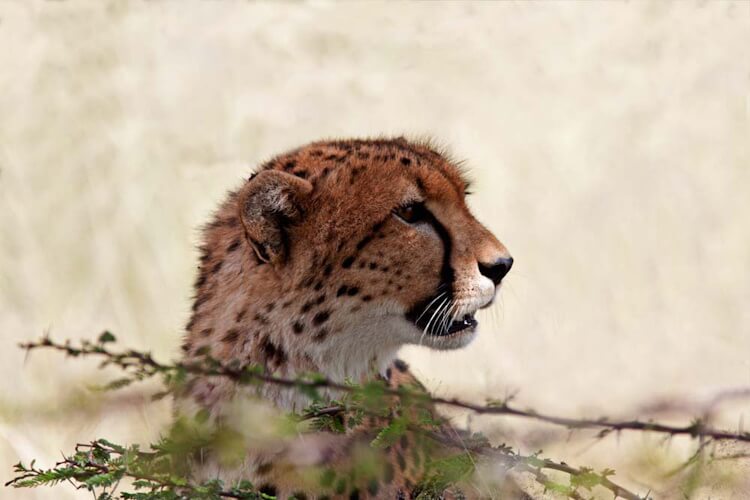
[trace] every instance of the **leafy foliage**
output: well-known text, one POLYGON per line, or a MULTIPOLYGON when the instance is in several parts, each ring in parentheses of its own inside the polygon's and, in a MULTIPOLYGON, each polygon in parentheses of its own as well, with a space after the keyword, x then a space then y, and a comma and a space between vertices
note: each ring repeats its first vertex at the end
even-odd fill
MULTIPOLYGON (((432 411, 437 403, 482 413, 514 415, 572 428, 599 428, 599 439, 611 433, 626 430, 688 436, 702 439, 702 449, 708 440, 750 441, 750 435, 712 429, 707 422, 695 420, 683 428, 642 421, 611 422, 606 419, 579 420, 549 416, 530 410, 520 410, 510 405, 510 399, 490 401, 483 407, 456 400, 432 397, 419 387, 390 388, 381 380, 361 385, 335 383, 318 374, 307 374, 294 379, 277 377, 256 366, 223 365, 207 356, 199 363, 160 364, 149 353, 132 350, 112 351, 109 346, 117 341, 111 332, 103 332, 95 342, 83 341, 79 345, 55 343, 48 338, 21 346, 28 350, 43 348, 55 349, 73 357, 90 356, 102 358, 101 367, 117 366, 126 374, 106 384, 101 389, 115 390, 147 378, 160 377, 165 389, 154 396, 156 400, 179 390, 191 375, 226 377, 242 385, 273 384, 300 391, 310 399, 310 406, 301 414, 286 418, 283 425, 294 431, 303 422, 313 431, 343 434, 367 420, 376 425, 368 449, 357 449, 349 470, 321 470, 317 482, 337 494, 358 480, 371 481, 383 465, 383 452, 407 436, 414 442, 414 465, 423 465, 424 481, 414 488, 420 499, 439 498, 447 488, 470 479, 478 463, 489 460, 502 465, 505 469, 531 474, 545 489, 573 498, 584 498, 583 493, 592 494, 596 488, 609 490, 615 496, 632 500, 643 498, 613 482, 614 470, 608 469, 597 472, 587 467, 576 468, 541 456, 541 452, 525 456, 504 445, 494 447, 481 435, 459 434, 432 411), (552 470, 568 475, 568 482, 550 479, 543 470, 552 470), (339 399, 324 399, 321 389, 342 395, 339 399)), ((224 484, 218 480, 196 483, 190 478, 189 463, 196 453, 206 449, 215 451, 222 460, 232 462, 242 458, 246 445, 240 433, 226 426, 212 425, 208 411, 202 410, 191 419, 178 418, 163 438, 144 451, 136 445, 124 446, 103 439, 76 446, 74 451, 48 469, 38 468, 33 460, 28 466, 18 462, 14 469, 15 477, 5 485, 20 488, 57 485, 63 482, 93 492, 98 500, 130 499, 147 500, 244 498, 251 499, 274 498, 256 490, 251 483, 224 484)))

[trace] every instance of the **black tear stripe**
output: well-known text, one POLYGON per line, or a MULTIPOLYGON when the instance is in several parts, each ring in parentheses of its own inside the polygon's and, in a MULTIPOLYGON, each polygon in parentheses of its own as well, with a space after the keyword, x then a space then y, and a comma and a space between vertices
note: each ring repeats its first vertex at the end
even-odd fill
MULTIPOLYGON (((423 314, 425 310, 436 297, 439 293, 446 292, 448 301, 453 299, 453 291, 454 271, 451 265, 452 245, 452 241, 449 233, 443 224, 425 207, 425 221, 431 225, 442 241, 444 250, 443 261, 441 271, 441 280, 436 293, 418 303, 405 314, 406 318, 413 323, 419 328, 424 329, 430 318, 430 314, 423 314)), ((427 333, 432 335, 435 326, 433 323, 427 333)), ((438 305, 433 303, 431 307, 438 305)))

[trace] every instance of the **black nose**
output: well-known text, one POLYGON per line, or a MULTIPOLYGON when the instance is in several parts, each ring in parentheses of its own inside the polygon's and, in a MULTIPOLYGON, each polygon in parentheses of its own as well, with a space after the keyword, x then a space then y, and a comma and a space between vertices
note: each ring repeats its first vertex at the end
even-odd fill
POLYGON ((479 263, 479 270, 482 275, 492 280, 497 286, 510 270, 514 261, 512 257, 508 257, 506 258, 501 258, 490 264, 479 263))

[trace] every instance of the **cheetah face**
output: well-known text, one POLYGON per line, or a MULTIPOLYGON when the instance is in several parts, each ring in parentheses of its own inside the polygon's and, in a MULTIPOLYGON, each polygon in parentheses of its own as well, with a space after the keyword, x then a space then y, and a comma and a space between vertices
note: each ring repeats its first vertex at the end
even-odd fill
POLYGON ((354 281, 361 284, 368 293, 362 299, 369 299, 363 309, 371 312, 373 322, 391 325, 392 334, 402 342, 423 345, 438 349, 454 349, 468 344, 475 336, 478 324, 475 315, 477 310, 491 305, 503 278, 511 268, 513 262, 506 249, 471 215, 464 201, 464 183, 428 167, 415 178, 404 178, 399 201, 374 221, 371 231, 360 238, 352 251, 340 255, 343 275, 355 275, 354 281))
POLYGON ((426 145, 399 141, 348 141, 314 144, 273 160, 267 171, 263 171, 263 197, 244 206, 246 230, 259 258, 274 265, 284 281, 296 283, 306 302, 296 323, 303 330, 313 329, 312 337, 330 341, 348 339, 353 345, 390 345, 419 344, 438 349, 461 348, 474 338, 477 328, 476 311, 492 304, 497 289, 514 262, 505 247, 471 215, 465 200, 467 184, 456 164, 426 145))
MULTIPOLYGON (((443 207, 436 201, 417 200, 408 202, 394 211, 394 216, 406 224, 396 233, 422 232, 424 238, 439 239, 442 246, 442 260, 438 284, 433 292, 411 306, 404 315, 405 319, 421 331, 419 343, 425 343, 433 347, 443 349, 460 347, 473 340, 478 324, 475 316, 476 310, 488 307, 493 303, 497 289, 512 265, 512 258, 504 255, 487 264, 478 262, 472 263, 471 255, 464 264, 460 258, 451 259, 453 252, 457 250, 452 236, 463 227, 477 223, 469 216, 470 220, 458 222, 458 229, 444 225, 434 212, 443 214, 450 222, 451 207, 443 207)), ((462 214, 455 214, 460 221, 462 214)))

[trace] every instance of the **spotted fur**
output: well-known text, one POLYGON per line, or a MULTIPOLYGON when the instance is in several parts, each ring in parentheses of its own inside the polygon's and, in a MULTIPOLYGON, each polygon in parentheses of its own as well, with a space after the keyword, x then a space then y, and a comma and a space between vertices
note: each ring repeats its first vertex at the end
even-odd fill
MULTIPOLYGON (((474 337, 473 312, 492 303, 499 280, 485 270, 499 262, 511 262, 504 246, 471 215, 465 201, 468 182, 457 164, 429 144, 397 138, 325 141, 310 144, 271 159, 228 196, 204 231, 193 309, 183 346, 185 360, 195 360, 207 354, 225 363, 260 365, 270 372, 289 377, 308 372, 319 372, 336 381, 353 380, 364 382, 380 376, 395 384, 416 382, 402 363, 394 360, 397 349, 406 344, 422 344, 439 350, 463 347, 474 337), (406 206, 418 206, 424 218, 411 223, 399 215, 406 206), (463 317, 470 327, 452 333, 463 317)), ((409 453, 408 438, 392 448, 379 482, 345 486, 346 494, 363 498, 409 498, 420 473, 409 453)), ((251 394, 227 380, 201 377, 191 380, 176 407, 181 414, 207 409, 213 418, 221 420, 230 401, 251 394)), ((258 483, 268 478, 275 492, 288 495, 296 491, 293 481, 283 479, 278 466, 250 452, 243 470, 230 474, 217 469, 207 473, 228 477, 247 477, 258 483)), ((300 411, 310 403, 303 394, 270 385, 261 389, 261 396, 283 410, 300 411)), ((324 459, 336 461, 341 449, 324 459)), ((332 485, 333 496, 345 494, 332 485)), ((353 432, 366 435, 367 425, 353 432)), ((353 440, 341 448, 351 452, 353 440)))

